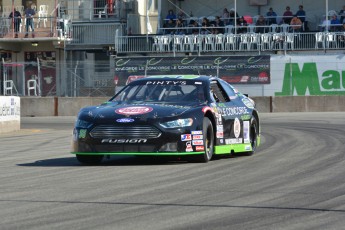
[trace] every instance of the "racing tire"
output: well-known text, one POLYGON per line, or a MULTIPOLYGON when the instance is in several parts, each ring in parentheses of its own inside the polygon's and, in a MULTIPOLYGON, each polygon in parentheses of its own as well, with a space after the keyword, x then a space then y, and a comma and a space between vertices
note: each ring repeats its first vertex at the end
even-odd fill
POLYGON ((250 156, 254 154, 256 150, 257 146, 258 129, 258 125, 255 117, 252 117, 250 127, 250 142, 252 149, 251 151, 245 153, 246 156, 250 156))
POLYGON ((104 156, 102 155, 81 155, 77 154, 76 157, 79 162, 83 164, 90 165, 96 165, 101 163, 103 159, 104 156))
POLYGON ((214 153, 214 141, 215 143, 214 136, 214 131, 212 123, 208 117, 204 117, 203 120, 203 134, 204 150, 204 154, 196 155, 193 157, 193 161, 196 162, 201 163, 205 163, 209 162, 212 158, 214 153))

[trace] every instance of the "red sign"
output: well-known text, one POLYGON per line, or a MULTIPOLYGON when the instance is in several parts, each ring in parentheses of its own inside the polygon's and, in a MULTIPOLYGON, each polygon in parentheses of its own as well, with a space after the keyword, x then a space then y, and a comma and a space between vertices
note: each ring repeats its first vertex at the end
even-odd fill
POLYGON ((129 107, 121 108, 114 111, 118 114, 127 115, 134 115, 145 114, 150 112, 154 109, 150 107, 139 106, 135 106, 137 107, 129 107))

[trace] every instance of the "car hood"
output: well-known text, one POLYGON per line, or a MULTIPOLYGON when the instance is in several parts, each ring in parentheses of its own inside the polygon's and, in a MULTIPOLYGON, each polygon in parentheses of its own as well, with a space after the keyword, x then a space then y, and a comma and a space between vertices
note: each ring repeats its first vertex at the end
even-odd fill
POLYGON ((145 121, 149 119, 160 119, 164 118, 168 119, 172 117, 180 117, 189 112, 193 111, 198 108, 201 108, 206 105, 192 105, 184 106, 180 105, 158 104, 126 104, 108 103, 104 103, 103 105, 97 106, 86 107, 81 110, 79 114, 79 119, 100 123, 112 121, 119 119, 124 119, 123 122, 126 122, 125 118, 145 121))

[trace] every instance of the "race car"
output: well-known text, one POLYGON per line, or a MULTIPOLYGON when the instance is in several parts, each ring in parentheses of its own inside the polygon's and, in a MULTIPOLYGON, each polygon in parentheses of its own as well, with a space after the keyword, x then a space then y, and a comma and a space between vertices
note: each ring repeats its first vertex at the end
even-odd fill
POLYGON ((168 156, 184 158, 189 161, 206 163, 219 154, 231 154, 242 153, 246 155, 253 155, 260 143, 260 124, 259 115, 253 100, 237 91, 233 86, 221 79, 216 77, 193 75, 164 75, 160 76, 149 76, 131 82, 108 101, 100 105, 82 108, 78 114, 73 133, 72 149, 71 153, 76 155, 78 161, 85 164, 99 164, 105 156, 118 155, 149 156, 168 156))

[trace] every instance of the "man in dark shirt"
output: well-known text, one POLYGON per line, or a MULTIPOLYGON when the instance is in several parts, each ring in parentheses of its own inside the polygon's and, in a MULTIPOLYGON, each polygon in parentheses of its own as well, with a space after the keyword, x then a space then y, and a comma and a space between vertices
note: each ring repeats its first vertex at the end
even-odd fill
POLYGON ((287 5, 286 10, 283 15, 283 23, 288 24, 290 24, 291 20, 293 16, 293 14, 290 10, 290 7, 288 6, 287 5))
POLYGON ((15 38, 18 38, 18 33, 20 28, 21 20, 21 16, 20 12, 15 9, 12 9, 14 10, 10 13, 9 18, 12 18, 13 25, 15 34, 15 38))

